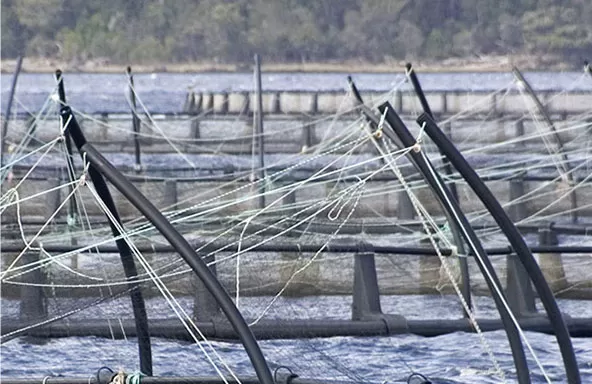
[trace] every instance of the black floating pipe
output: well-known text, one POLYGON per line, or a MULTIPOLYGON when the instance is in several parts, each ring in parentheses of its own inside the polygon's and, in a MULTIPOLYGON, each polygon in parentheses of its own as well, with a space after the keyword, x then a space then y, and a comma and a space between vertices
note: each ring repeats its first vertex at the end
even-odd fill
POLYGON ((3 123, 1 136, 0 159, 0 169, 4 164, 4 155, 6 150, 6 146, 5 142, 8 131, 8 126, 11 112, 18 79, 22 67, 23 57, 19 56, 16 63, 15 73, 14 73, 11 86, 5 113, 5 117, 3 123))
MULTIPOLYGON (((72 147, 72 141, 67 132, 64 132, 67 157, 67 170, 69 181, 73 182, 76 178, 72 147)), ((78 219, 76 197, 74 190, 75 186, 73 184, 69 184, 70 198, 68 208, 68 225, 69 229, 75 225, 78 219)), ((61 70, 56 70, 55 75, 58 86, 58 95, 61 106, 66 106, 66 100, 64 82, 61 70)), ((67 120, 64 120, 62 124, 66 124, 67 120)))
MULTIPOLYGON (((410 151, 411 160, 418 168, 442 204, 449 216, 455 220, 465 240, 472 250, 478 255, 475 259, 480 270, 484 277, 500 315, 507 335, 514 360, 519 383, 530 383, 530 374, 521 339, 517 326, 512 320, 508 308, 504 304, 505 298, 500 281, 479 239, 471 227, 466 217, 440 177, 434 170, 429 160, 421 149, 410 151)), ((402 147, 409 148, 415 145, 416 141, 393 108, 387 101, 378 107, 379 111, 386 116, 386 120, 400 140, 402 147)), ((385 129, 385 133, 389 138, 391 131, 385 129)))
MULTIPOLYGON (((148 320, 144 301, 140 285, 137 281, 137 271, 131 250, 127 243, 123 238, 123 234, 120 230, 122 223, 111 194, 105 181, 101 175, 94 166, 90 165, 88 172, 98 195, 112 216, 116 224, 108 218, 109 224, 114 237, 117 238, 116 243, 130 291, 130 296, 132 304, 138 341, 140 368, 141 372, 149 376, 153 374, 152 367, 152 359, 150 335, 148 327, 148 320)), ((60 111, 60 116, 62 120, 63 124, 67 124, 65 128, 67 136, 71 136, 81 155, 83 154, 82 147, 87 142, 69 106, 63 105, 60 111)))
MULTIPOLYGON (((257 375, 262 384, 274 384, 271 373, 259 346, 247 324, 227 293, 205 263, 196 253, 187 241, 149 200, 144 196, 111 164, 89 143, 87 143, 79 129, 72 129, 71 133, 81 152, 85 154, 86 158, 93 167, 110 181, 156 228, 168 241, 203 282, 205 286, 218 303, 240 338, 251 361, 257 375)), ((70 115, 69 107, 63 111, 70 115)))
MULTIPOLYGON (((268 243, 264 244, 256 243, 241 243, 240 251, 247 249, 251 252, 259 252, 264 253, 269 252, 320 253, 358 253, 364 250, 357 244, 310 244, 268 243)), ((429 247, 405 247, 374 245, 370 243, 365 243, 377 254, 424 256, 437 256, 438 252, 433 248, 429 247)), ((51 253, 63 253, 75 251, 82 253, 115 253, 119 251, 116 246, 106 245, 93 246, 89 245, 68 246, 66 245, 44 244, 43 251, 51 253)), ((592 254, 592 246, 577 245, 573 246, 566 246, 550 245, 548 246, 534 246, 529 248, 532 253, 592 254)), ((239 252, 239 247, 237 243, 222 243, 190 242, 192 249, 200 248, 200 253, 206 254, 212 252, 239 252)), ((135 246, 140 253, 172 253, 176 250, 169 245, 163 244, 139 245, 135 246)), ((489 256, 514 255, 515 251, 511 246, 503 247, 488 248, 484 250, 489 256)), ((26 247, 22 244, 2 244, 2 251, 9 253, 21 253, 26 247)), ((439 252, 444 256, 452 256, 453 250, 446 248, 440 248, 439 252)), ((473 252, 469 252, 468 256, 473 256, 473 252)))
MULTIPOLYGON (((226 377, 223 379, 218 376, 160 376, 156 377, 141 377, 141 384, 261 384, 257 377, 250 376, 226 377)), ((96 377, 98 374, 87 377, 74 377, 50 376, 35 378, 21 378, 3 377, 3 384, 108 384, 116 373, 112 373, 108 370, 104 370, 100 372, 99 380, 96 377)), ((313 378, 303 378, 289 371, 285 373, 276 371, 275 376, 275 384, 353 384, 352 381, 328 380, 313 378)), ((403 382, 408 383, 408 381, 403 381, 395 380, 394 382, 403 382)))
MULTIPOLYGON (((248 249, 253 252, 285 252, 308 253, 356 253, 362 251, 358 245, 342 244, 277 244, 243 243, 239 249, 248 249)), ((432 247, 408 247, 386 246, 368 244, 376 254, 428 256, 437 256, 438 252, 432 247)), ((548 246, 533 246, 529 248, 533 254, 546 253, 579 254, 592 253, 592 246, 585 246, 581 245, 569 246, 550 245, 548 246)), ((205 253, 222 251, 227 252, 238 252, 239 248, 237 244, 200 243, 191 243, 193 248, 198 248, 205 253)), ((136 248, 143 253, 170 253, 175 251, 170 245, 141 245, 136 248)), ((489 248, 485 249, 486 253, 492 256, 515 255, 515 250, 510 246, 489 248)), ((58 253, 71 252, 84 247, 82 246, 76 247, 56 245, 44 245, 44 251, 58 253)), ((117 252, 117 248, 109 245, 89 246, 79 252, 86 252, 113 253, 117 252)), ((22 245, 9 244, 1 246, 6 252, 19 253, 24 249, 22 245)), ((440 248, 439 253, 445 256, 453 255, 453 250, 446 248, 440 248)), ((473 252, 469 252, 468 256, 474 256, 473 252)))
MULTIPOLYGON (((433 337, 456 332, 474 333, 475 328, 471 321, 465 318, 456 319, 406 319, 402 321, 390 321, 382 319, 348 320, 320 319, 289 320, 283 319, 263 320, 251 326, 251 330, 256 337, 261 340, 325 338, 330 337, 377 337, 401 334, 412 334, 428 337, 433 337)), ((128 319, 115 320, 119 327, 109 326, 115 322, 111 319, 70 319, 66 321, 62 320, 25 332, 30 336, 46 338, 77 337, 93 336, 119 339, 136 336, 136 331, 132 320, 128 319)), ((178 319, 151 319, 150 324, 151 336, 188 341, 193 340, 191 335, 178 319)), ((230 341, 240 340, 239 334, 226 322, 199 322, 195 324, 206 338, 230 341)), ((524 330, 553 334, 553 329, 547 318, 536 316, 519 319, 519 324, 524 330)), ((570 332, 576 337, 592 337, 592 318, 573 318, 570 322, 570 332)), ((488 332, 503 329, 505 324, 499 319, 477 319, 481 331, 488 332)), ((23 326, 18 320, 2 320, 1 328, 3 334, 13 332, 23 326)))
POLYGON ((129 65, 126 70, 128 77, 129 84, 128 85, 129 90, 130 104, 132 115, 132 124, 134 135, 135 166, 133 167, 138 174, 142 169, 141 159, 140 136, 139 138, 140 130, 140 121, 139 117, 137 113, 136 98, 136 93, 134 83, 134 79, 131 71, 131 67, 129 65))
MULTIPOLYGON (((434 118, 432 111, 416 74, 411 63, 406 63, 406 72, 412 84, 416 94, 419 99, 425 113, 434 118)), ((466 258, 460 258, 459 262, 462 278, 462 293, 466 300, 470 309, 472 309, 471 294, 470 277, 468 263, 466 258)), ((457 223, 452 222, 450 228, 456 245, 459 249, 459 252, 464 253, 464 246, 457 223)), ((448 179, 452 179, 453 172, 450 163, 441 151, 444 172, 448 179)), ((458 194, 457 187, 455 182, 450 182, 448 185, 452 196, 458 203, 458 194)), ((465 311, 465 316, 469 316, 468 315, 465 311)))
POLYGON ((437 146, 441 149, 483 203, 507 238, 523 264, 539 296, 553 327, 562 355, 569 383, 577 384, 581 382, 577 361, 566 324, 551 290, 540 268, 521 235, 496 198, 460 153, 442 132, 437 125, 425 112, 417 118, 418 125, 425 126, 426 132, 437 146))
MULTIPOLYGON (((561 157, 562 163, 561 167, 562 167, 568 182, 569 186, 573 188, 575 185, 571 167, 567 155, 565 154, 563 141, 559 135, 554 124, 551 119, 547 111, 529 83, 516 66, 512 70, 514 75, 523 86, 535 104, 539 113, 541 114, 546 124, 552 133, 556 143, 561 157)), ((571 211, 570 213, 573 223, 577 222, 578 218, 577 203, 577 198, 575 189, 570 192, 571 211)))

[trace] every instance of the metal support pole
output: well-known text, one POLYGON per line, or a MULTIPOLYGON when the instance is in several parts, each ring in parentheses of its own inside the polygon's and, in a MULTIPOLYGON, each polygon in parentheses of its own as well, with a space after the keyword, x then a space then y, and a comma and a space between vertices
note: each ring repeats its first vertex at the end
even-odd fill
MULTIPOLYGON (((406 64, 406 74, 410 80, 419 99, 425 113, 434 118, 433 113, 426 98, 418 78, 410 62, 406 64)), ((468 263, 466 258, 459 258, 458 262, 460 267, 462 279, 462 290, 463 296, 468 304, 469 308, 472 308, 470 278, 468 263)), ((453 222, 450 225, 451 232, 456 247, 457 247, 460 254, 466 254, 465 249, 458 225, 453 222)), ((445 175, 450 179, 452 176, 452 168, 449 161, 440 150, 445 175)), ((454 182, 451 182, 446 185, 449 187, 452 197, 459 203, 457 187, 454 182)), ((451 125, 450 127, 450 138, 451 136, 451 125)), ((465 311, 465 316, 468 317, 468 315, 465 311)), ((446 100, 446 95, 444 95, 444 100, 446 100)))
MULTIPOLYGON (((479 239, 473 230, 464 214, 446 186, 434 169, 426 155, 419 146, 419 150, 414 150, 409 152, 410 159, 414 165, 421 173, 433 190, 452 223, 457 226, 467 244, 471 246, 471 250, 475 256, 475 260, 487 284, 504 325, 514 360, 519 383, 530 383, 530 374, 519 332, 502 300, 505 298, 500 281, 479 239)), ((415 146, 416 141, 389 102, 385 102, 378 107, 381 114, 385 114, 388 125, 384 131, 385 135, 392 140, 402 148, 409 148, 415 146)), ((423 116, 428 116, 424 112, 423 116)))
MULTIPOLYGON (((110 219, 108 219, 111 230, 115 238, 119 238, 116 242, 130 291, 130 296, 132 304, 138 337, 138 342, 140 365, 141 372, 149 376, 152 376, 152 360, 150 335, 148 327, 148 321, 143 296, 137 278, 138 274, 130 247, 123 238, 121 230, 122 224, 111 194, 104 179, 92 164, 88 170, 89 174, 97 193, 114 219, 115 223, 110 219)), ((82 147, 86 141, 81 129, 69 106, 65 105, 65 91, 63 85, 62 75, 61 71, 56 71, 56 76, 59 80, 60 85, 58 89, 60 93, 60 99, 64 101, 60 113, 61 123, 69 122, 65 128, 65 132, 67 139, 71 136, 77 147, 82 157, 83 155, 82 147)))
POLYGON ((265 192, 266 188, 265 184, 264 155, 265 151, 264 150, 263 107, 262 94, 261 67, 260 58, 258 54, 255 54, 254 58, 255 62, 255 75, 256 87, 257 107, 255 113, 255 121, 258 158, 259 162, 258 163, 259 203, 259 208, 264 208, 266 204, 265 201, 265 192))
POLYGON ((140 140, 139 134, 140 134, 141 123, 139 117, 137 113, 136 98, 136 94, 133 76, 129 65, 126 72, 128 76, 129 83, 128 84, 130 101, 130 105, 132 114, 132 123, 134 135, 134 140, 135 162, 134 168, 137 174, 142 171, 141 157, 140 140))
POLYGON ((23 57, 19 56, 17 60, 15 71, 13 78, 8 100, 3 123, 2 132, 0 151, 0 169, 4 164, 4 154, 6 150, 6 146, 5 142, 8 131, 8 127, 11 111, 17 84, 18 79, 22 66, 23 57))
POLYGON ((504 211, 499 202, 464 158, 440 130, 436 124, 425 112, 417 120, 418 124, 424 126, 425 131, 440 148, 478 196, 508 239, 528 273, 545 308, 548 317, 553 326, 562 355, 565 367, 568 382, 572 384, 580 384, 581 380, 577 361, 566 324, 551 290, 547 283, 541 270, 521 235, 504 211))
MULTIPOLYGON (((77 200, 74 191, 75 186, 72 184, 69 185, 69 192, 70 196, 68 208, 68 215, 67 219, 69 232, 73 232, 75 226, 78 220, 77 209, 77 200)), ((67 154, 67 169, 69 181, 74 181, 76 178, 76 172, 73 159, 72 150, 72 141, 66 130, 64 134, 67 154)), ((55 73, 56 80, 58 83, 58 94, 61 106, 66 106, 66 100, 64 84, 61 70, 57 70, 55 73)), ((61 126, 61 129, 68 129, 70 128, 61 126)), ((61 124, 65 124, 68 120, 64 120, 61 124)))
MULTIPOLYGON (((110 163, 90 144, 85 139, 74 118, 71 119, 74 123, 71 127, 70 132, 81 154, 85 154, 87 160, 91 165, 89 171, 105 177, 146 217, 169 242, 192 269, 201 279, 205 286, 214 297, 241 340, 250 359, 261 384, 274 384, 271 373, 259 346, 247 324, 227 293, 220 283, 186 240, 148 199, 144 196, 110 163)), ((68 106, 61 110, 62 118, 69 118, 73 114, 68 106)), ((149 331, 147 326, 136 329, 138 332, 149 331)), ((120 240, 126 245, 125 241, 120 240)), ((139 341, 143 339, 139 337, 139 341)))

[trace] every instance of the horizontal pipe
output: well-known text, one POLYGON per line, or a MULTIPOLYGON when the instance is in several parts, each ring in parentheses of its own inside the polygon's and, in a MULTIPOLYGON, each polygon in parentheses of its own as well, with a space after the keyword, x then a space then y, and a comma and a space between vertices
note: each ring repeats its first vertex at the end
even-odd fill
MULTIPOLYGON (((348 320, 329 320, 325 319, 311 320, 263 320, 249 327, 257 340, 294 339, 303 339, 347 336, 356 337, 386 336, 401 334, 413 334, 428 337, 432 337, 457 332, 475 333, 474 326, 466 318, 454 319, 437 319, 421 320, 409 319, 389 321, 386 314, 384 319, 356 321, 348 320)), ((67 321, 59 321, 23 334, 43 338, 80 337, 92 336, 121 339, 125 337, 136 337, 135 325, 132 319, 113 320, 105 319, 71 319, 67 321), (115 322, 121 326, 112 327, 115 322)), ((171 339, 193 341, 192 337, 178 319, 152 319, 149 324, 150 336, 171 339)), ((224 321, 195 323, 206 338, 229 341, 238 341, 237 334, 228 322, 224 321)), ((545 316, 535 316, 518 320, 522 330, 552 334, 554 330, 545 316)), ((569 318, 567 322, 571 337, 592 337, 592 318, 569 318)), ((503 329, 503 325, 500 319, 479 319, 478 323, 481 330, 485 332, 503 329)), ((0 329, 3 335, 17 330, 24 325, 18 320, 3 319, 0 329)))
MULTIPOLYGON (((248 377, 238 376, 239 381, 232 377, 226 377, 224 381, 218 376, 162 376, 160 377, 141 377, 141 384, 236 384, 240 383, 245 384, 260 384, 260 381, 255 377, 250 376, 248 377)), ((65 377, 51 376, 35 378, 20 378, 2 377, 2 384, 107 384, 106 380, 97 381, 95 374, 88 377, 65 377)), ((276 375, 277 379, 276 384, 352 384, 352 381, 325 380, 321 379, 304 378, 287 374, 282 370, 276 375)), ((396 380, 388 380, 391 382, 399 382, 396 380)), ((293 372, 296 374, 300 372, 293 372)))
MULTIPOLYGON (((300 244, 280 243, 276 244, 242 243, 240 248, 244 250, 249 248, 249 252, 258 252, 263 253, 276 252, 313 253, 319 252, 326 253, 360 253, 367 252, 370 248, 374 254, 395 254, 425 256, 435 256, 439 253, 433 248, 425 247, 413 247, 381 246, 364 243, 364 245, 354 244, 300 244)), ((529 248, 532 253, 556 253, 569 254, 592 253, 592 246, 579 245, 569 246, 553 246, 533 246, 529 248)), ((237 252, 239 247, 236 243, 229 244, 197 242, 189 242, 194 249, 200 249, 200 253, 219 252, 237 252)), ((176 251, 170 245, 159 244, 144 245, 140 244, 135 247, 142 253, 172 253, 176 251)), ((42 247, 44 251, 52 253, 62 253, 75 251, 81 248, 91 247, 91 245, 80 245, 75 246, 46 244, 42 247)), ((117 247, 112 245, 101 245, 82 250, 79 253, 117 253, 117 247)), ((484 249, 488 255, 510 255, 516 253, 510 245, 506 247, 496 247, 484 249)), ((1 248, 3 252, 12 253, 20 253, 25 249, 23 244, 16 244, 3 244, 1 248)), ((440 248, 438 252, 444 256, 451 256, 452 250, 448 248, 440 248)))

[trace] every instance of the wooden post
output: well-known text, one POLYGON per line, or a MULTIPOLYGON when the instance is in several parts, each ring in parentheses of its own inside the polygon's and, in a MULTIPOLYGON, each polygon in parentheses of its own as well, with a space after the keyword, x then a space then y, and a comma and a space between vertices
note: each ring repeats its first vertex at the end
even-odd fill
POLYGON ((353 289, 352 320, 362 320, 369 316, 382 314, 380 302, 380 296, 377 278, 374 253, 370 250, 356 253, 354 257, 354 276, 353 289))
MULTIPOLYGON (((61 182, 59 178, 48 178, 47 182, 48 184, 48 189, 56 189, 47 193, 46 196, 46 204, 45 220, 49 220, 49 219, 58 209, 61 202, 61 189, 56 188, 61 185, 61 182)), ((60 216, 60 212, 54 217, 57 218, 60 216)))
POLYGON ((522 139, 525 133, 524 128, 524 120, 520 119, 515 123, 515 133, 516 139, 521 139, 521 140, 517 142, 517 146, 521 147, 525 147, 526 146, 526 142, 522 139))
MULTIPOLYGON (((47 317, 47 307, 46 298, 42 287, 31 285, 22 285, 20 288, 20 320, 25 322, 43 319, 47 317)), ((24 274, 23 277, 24 282, 34 284, 44 284, 46 279, 42 269, 40 268, 31 267, 33 270, 24 274)), ((35 263, 39 261, 40 257, 39 253, 33 252, 26 252, 21 259, 21 265, 27 265, 35 263)))
MULTIPOLYGON (((551 288, 553 292, 561 291, 568 287, 568 282, 565 275, 564 267, 562 261, 562 255, 559 253, 541 253, 539 256, 539 264, 547 282, 551 288)), ((539 244, 542 246, 551 246, 558 245, 558 239, 556 231, 551 227, 547 228, 539 229, 539 244)))
POLYGON ((397 205, 397 216, 399 220, 413 220, 415 217, 415 210, 413 206, 412 202, 406 190, 402 190, 398 192, 397 205))
POLYGON ((11 87, 8 100, 1 134, 0 157, 0 167, 4 166, 4 155, 6 147, 5 145, 5 141, 8 131, 8 125, 10 118, 11 110, 12 106, 18 78, 21 70, 23 58, 22 56, 18 56, 16 67, 11 87))
POLYGON ((258 157, 259 162, 258 164, 259 172, 258 170, 259 194, 259 208, 264 208, 266 204, 265 201, 265 194, 266 188, 265 183, 264 142, 263 119, 262 85, 261 76, 261 65, 259 56, 257 53, 254 58, 255 60, 255 70, 256 88, 257 106, 255 118, 256 138, 258 157))
POLYGON ((304 121, 302 131, 302 140, 301 153, 305 153, 313 146, 315 141, 314 136, 314 132, 315 128, 311 120, 307 121, 304 121))
POLYGON ((177 180, 175 179, 168 179, 164 181, 164 193, 163 204, 166 209, 176 210, 177 208, 178 199, 177 180))
POLYGON ((404 113, 403 108, 403 96, 401 91, 399 90, 397 90, 395 94, 395 107, 397 111, 401 114, 404 113))
MULTIPOLYGON (((439 258, 434 256, 424 256, 419 256, 419 283, 420 285, 419 290, 421 294, 431 294, 438 293, 436 287, 440 282, 440 273, 441 263, 439 258)), ((420 240, 420 244, 431 248, 431 241, 427 238, 420 240)))
POLYGON ((136 173, 140 173, 142 170, 141 158, 140 137, 140 130, 141 124, 140 119, 137 113, 136 98, 133 75, 132 75, 130 65, 127 68, 128 81, 129 80, 128 86, 129 90, 132 116, 132 125, 134 136, 134 144, 135 162, 134 169, 136 173))
MULTIPOLYGON (((506 295, 508 299, 508 303, 513 312, 518 316, 524 316, 536 313, 534 292, 530 280, 526 271, 519 259, 515 254, 506 256, 506 265, 507 269, 506 282, 506 295)), ((522 201, 514 202, 522 197, 525 193, 524 178, 521 176, 509 181, 509 199, 512 203, 509 209, 508 213, 513 222, 517 222, 527 217, 526 204, 522 201)))
MULTIPOLYGON (((199 277, 192 273, 191 282, 191 286, 194 297, 193 316, 195 321, 200 322, 211 322, 220 315, 220 308, 214 297, 210 294, 199 277)), ((209 268, 214 276, 217 276, 217 271, 215 261, 215 255, 211 254, 203 258, 205 263, 207 263, 209 268)))
POLYGON ((289 193, 285 195, 282 199, 282 204, 290 208, 285 211, 284 210, 283 216, 286 217, 294 215, 297 211, 293 206, 296 202, 296 192, 294 191, 290 191, 289 193))
POLYGON ((524 201, 515 201, 520 199, 524 196, 525 192, 524 178, 520 176, 509 181, 509 198, 511 205, 509 206, 508 213, 513 222, 515 223, 527 217, 527 213, 526 204, 524 201))

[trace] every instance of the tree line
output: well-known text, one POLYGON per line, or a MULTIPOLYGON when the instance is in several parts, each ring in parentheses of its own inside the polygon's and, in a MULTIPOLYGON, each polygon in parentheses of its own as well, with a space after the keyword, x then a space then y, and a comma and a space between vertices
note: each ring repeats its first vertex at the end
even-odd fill
POLYGON ((115 63, 142 63, 208 61, 227 63, 250 62, 255 51, 270 61, 281 62, 318 62, 353 59, 382 63, 389 59, 439 59, 497 54, 529 54, 554 55, 578 64, 592 55, 592 1, 588 0, 124 0, 1 0, 1 58, 11 58, 23 54, 29 56, 81 60, 105 58, 115 63))

